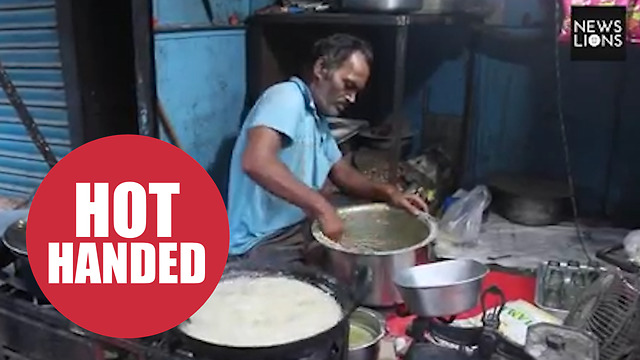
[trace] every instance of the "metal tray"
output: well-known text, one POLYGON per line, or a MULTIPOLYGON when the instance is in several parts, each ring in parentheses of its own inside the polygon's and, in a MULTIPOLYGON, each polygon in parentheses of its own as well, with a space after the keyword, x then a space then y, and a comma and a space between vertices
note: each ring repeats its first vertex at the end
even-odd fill
POLYGON ((554 261, 548 261, 539 265, 536 274, 535 305, 544 310, 563 320, 567 315, 576 298, 603 273, 607 270, 597 262, 586 264, 575 261, 562 262, 554 261))
POLYGON ((327 120, 329 124, 330 131, 333 136, 336 140, 339 145, 344 143, 348 141, 359 133, 359 132, 368 127, 368 122, 364 120, 349 119, 336 117, 329 117, 327 120))

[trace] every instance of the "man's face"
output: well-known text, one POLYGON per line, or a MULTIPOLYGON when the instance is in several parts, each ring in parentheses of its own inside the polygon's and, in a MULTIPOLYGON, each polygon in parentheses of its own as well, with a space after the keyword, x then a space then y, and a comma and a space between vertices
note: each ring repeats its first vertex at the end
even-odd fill
POLYGON ((348 105, 353 104, 356 100, 356 95, 365 87, 371 71, 363 54, 359 52, 354 52, 339 68, 331 70, 326 70, 320 60, 314 67, 314 80, 311 87, 316 105, 321 113, 328 116, 338 116, 348 105))

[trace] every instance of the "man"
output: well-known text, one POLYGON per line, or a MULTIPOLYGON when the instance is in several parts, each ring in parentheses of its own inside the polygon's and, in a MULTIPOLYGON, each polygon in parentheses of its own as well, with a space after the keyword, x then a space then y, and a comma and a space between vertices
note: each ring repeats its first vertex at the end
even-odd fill
POLYGON ((265 261, 303 262, 309 241, 304 219, 318 220, 324 234, 339 242, 344 226, 334 207, 320 192, 328 179, 347 194, 372 201, 384 201, 413 213, 427 209, 425 203, 417 196, 405 195, 392 185, 375 183, 367 179, 343 159, 324 116, 337 116, 350 104, 354 103, 357 95, 367 84, 373 59, 372 49, 368 43, 351 35, 337 34, 318 41, 313 47, 312 60, 301 79, 297 77, 270 87, 263 93, 249 113, 234 148, 231 162, 229 188, 230 260, 238 257, 265 261))

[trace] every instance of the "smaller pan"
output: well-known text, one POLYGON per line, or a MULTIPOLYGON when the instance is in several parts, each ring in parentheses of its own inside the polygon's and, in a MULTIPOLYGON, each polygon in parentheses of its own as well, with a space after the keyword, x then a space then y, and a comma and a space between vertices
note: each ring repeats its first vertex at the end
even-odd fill
POLYGON ((25 217, 12 223, 5 231, 3 235, 2 241, 5 247, 8 248, 15 258, 14 264, 15 268, 15 277, 17 281, 22 284, 14 284, 21 287, 31 295, 42 301, 48 301, 36 281, 30 266, 28 257, 26 237, 27 221, 25 217))
POLYGON ((26 219, 21 219, 11 224, 5 231, 3 238, 3 244, 15 255, 21 257, 28 257, 26 239, 26 229, 27 223, 26 219))
MULTIPOLYGON (((2 212, 2 216, 0 216, 0 239, 3 235, 5 231, 6 232, 10 226, 19 220, 24 219, 28 216, 28 209, 16 209, 2 212)), ((13 252, 3 243, 5 242, 0 242, 0 269, 3 269, 15 261, 15 257, 13 252)))

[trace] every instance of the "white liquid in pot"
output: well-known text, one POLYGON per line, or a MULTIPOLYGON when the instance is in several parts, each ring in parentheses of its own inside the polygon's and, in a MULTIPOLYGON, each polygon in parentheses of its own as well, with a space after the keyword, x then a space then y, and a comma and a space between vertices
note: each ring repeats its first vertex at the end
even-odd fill
POLYGON ((210 298, 189 321, 182 324, 181 328, 187 335, 203 341, 215 344, 236 347, 260 347, 280 345, 293 342, 311 337, 331 328, 342 319, 342 308, 333 297, 316 287, 298 280, 275 276, 273 277, 241 277, 223 281, 218 285, 210 298))

